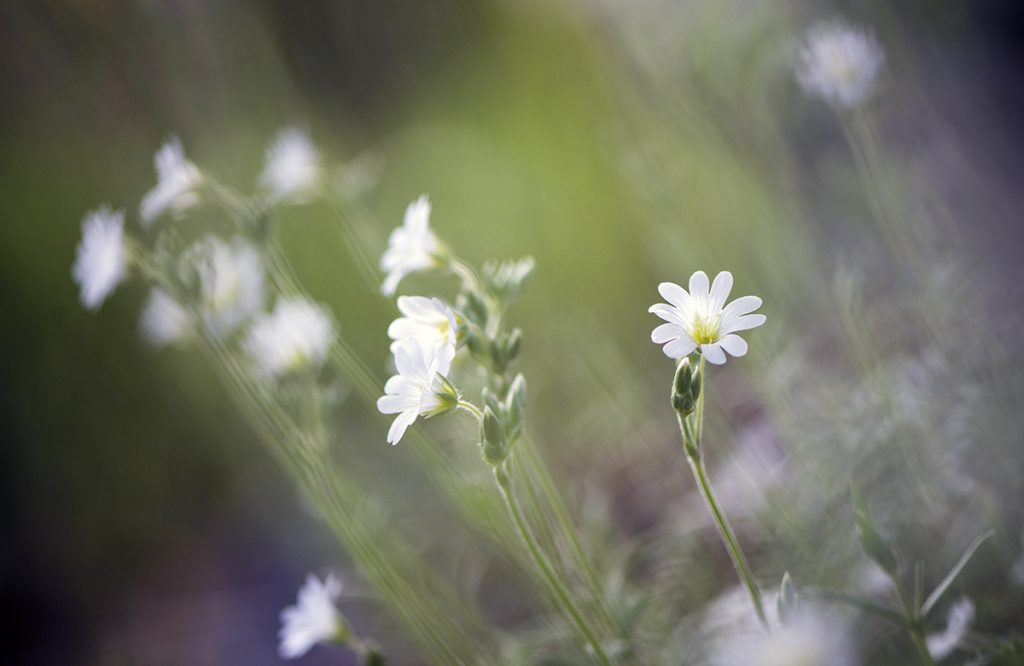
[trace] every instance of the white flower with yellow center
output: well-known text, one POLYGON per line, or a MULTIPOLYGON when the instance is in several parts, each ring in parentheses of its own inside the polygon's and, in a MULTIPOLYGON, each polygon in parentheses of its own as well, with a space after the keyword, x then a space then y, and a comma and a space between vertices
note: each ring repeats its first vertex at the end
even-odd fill
POLYGON ((873 91, 875 81, 885 61, 884 53, 872 34, 836 22, 818 24, 808 30, 804 43, 799 52, 796 70, 797 79, 806 93, 821 98, 835 107, 853 107, 865 102, 873 91))
POLYGON ((332 344, 337 337, 331 318, 326 309, 303 298, 284 298, 278 300, 272 313, 262 315, 251 326, 244 347, 254 362, 258 374, 268 379, 275 379, 308 369, 317 369, 324 361, 332 344))
POLYGON ((745 356, 748 348, 747 342, 735 333, 761 326, 767 320, 763 314, 749 314, 761 306, 762 300, 755 296, 745 296, 725 305, 733 284, 732 274, 726 271, 720 272, 710 286, 707 274, 698 270, 689 279, 689 292, 676 284, 668 282, 661 283, 657 289, 669 304, 660 303, 652 306, 649 311, 668 322, 657 326, 651 333, 652 342, 663 345, 664 354, 678 360, 699 349, 708 362, 721 365, 726 362, 726 352, 735 357, 745 356))
POLYGON ((394 360, 398 374, 390 378, 384 386, 385 395, 378 399, 377 408, 382 414, 398 414, 391 425, 387 437, 388 444, 397 444, 407 429, 421 415, 428 417, 454 409, 459 399, 458 392, 444 376, 450 370, 450 361, 438 356, 436 347, 429 346, 425 347, 413 338, 402 343, 395 351, 394 360))
POLYGON ((158 217, 169 211, 178 217, 192 206, 199 202, 198 189, 202 182, 202 175, 199 169, 186 158, 180 140, 176 137, 172 137, 155 153, 154 164, 157 175, 157 185, 144 196, 140 206, 140 213, 143 226, 149 226, 158 217))
POLYGON ((403 278, 411 273, 437 268, 442 265, 443 247, 429 227, 431 204, 425 194, 407 206, 402 226, 393 230, 389 238, 388 246, 381 259, 380 268, 387 274, 382 285, 382 293, 386 296, 392 296, 403 278))
POLYGON ((114 211, 107 205, 94 211, 87 213, 82 222, 82 238, 78 246, 72 273, 74 280, 80 285, 80 299, 84 307, 89 310, 96 310, 124 278, 128 263, 124 235, 124 211, 114 211))
POLYGON ((318 643, 327 641, 344 642, 347 638, 347 626, 335 605, 342 592, 342 582, 331 574, 322 582, 312 575, 308 575, 305 583, 298 593, 297 603, 284 609, 280 615, 282 626, 279 633, 279 656, 283 659, 294 659, 302 656, 318 643))
POLYGON ((411 340, 418 342, 421 346, 434 348, 440 364, 448 366, 456 354, 456 343, 457 323, 453 311, 439 299, 416 296, 402 296, 397 299, 397 307, 403 316, 393 321, 388 328, 388 336, 392 338, 391 351, 395 354, 401 345, 411 340))
POLYGON ((287 201, 302 203, 313 197, 319 187, 321 175, 319 155, 314 145, 306 133, 294 128, 290 128, 281 131, 267 151, 265 165, 260 176, 260 183, 267 191, 272 202, 287 201))

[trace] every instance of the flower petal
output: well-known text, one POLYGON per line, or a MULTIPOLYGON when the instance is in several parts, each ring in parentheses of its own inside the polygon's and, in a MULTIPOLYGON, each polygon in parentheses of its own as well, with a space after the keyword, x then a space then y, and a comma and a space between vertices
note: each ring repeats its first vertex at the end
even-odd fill
POLYGON ((731 316, 736 316, 746 314, 752 312, 757 309, 762 305, 762 299, 756 296, 743 296, 733 301, 726 306, 723 311, 723 318, 731 316))
POLYGON ((409 426, 416 420, 417 412, 412 410, 401 412, 394 420, 389 430, 387 437, 387 442, 393 445, 398 443, 409 426))
POLYGON ((682 322, 681 314, 678 309, 670 305, 660 303, 650 307, 649 312, 671 323, 681 324, 682 322))
POLYGON ((707 297, 709 294, 709 279, 707 275, 704 271, 697 271, 691 275, 689 282, 689 293, 691 297, 698 298, 707 297))
POLYGON ((748 345, 744 339, 736 335, 729 334, 719 340, 718 345, 732 356, 737 357, 742 357, 748 352, 748 345))
POLYGON ((766 316, 762 314, 749 314, 736 317, 723 318, 720 331, 722 334, 726 334, 753 329, 764 324, 766 320, 766 316))
POLYGON ((652 343, 660 344, 665 343, 687 334, 680 325, 673 323, 666 323, 658 326, 652 331, 651 336, 652 343))
POLYGON ((680 286, 674 283, 668 282, 659 283, 658 290, 662 297, 671 304, 679 308, 683 308, 689 299, 689 294, 680 286))
POLYGON ((717 311, 722 309, 731 291, 733 284, 733 275, 728 271, 721 271, 715 278, 710 290, 710 294, 713 304, 713 309, 717 311))
POLYGON ((682 358, 693 352, 697 345, 687 334, 664 345, 663 352, 671 358, 676 359, 682 358))
POLYGON ((713 343, 709 344, 701 345, 701 351, 708 362, 716 365, 720 365, 724 364, 726 360, 726 356, 719 343, 713 343))

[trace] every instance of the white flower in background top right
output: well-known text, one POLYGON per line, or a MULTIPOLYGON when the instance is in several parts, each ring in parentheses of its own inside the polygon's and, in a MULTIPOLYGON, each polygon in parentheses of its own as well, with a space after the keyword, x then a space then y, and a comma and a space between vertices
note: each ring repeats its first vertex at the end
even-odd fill
POLYGON ((672 359, 680 359, 699 349, 708 362, 719 365, 726 362, 726 352, 736 358, 746 354, 749 345, 735 333, 761 326, 767 320, 764 314, 750 314, 762 305, 762 300, 755 296, 744 296, 725 305, 733 286, 733 275, 727 271, 720 272, 711 285, 706 273, 697 270, 689 279, 689 291, 674 283, 666 282, 659 284, 659 293, 669 302, 652 305, 648 310, 667 322, 652 330, 651 341, 663 345, 663 352, 672 359))
POLYGON ((302 656, 316 644, 321 642, 344 639, 345 625, 334 603, 342 593, 342 583, 334 575, 330 575, 322 582, 312 575, 308 575, 304 586, 299 590, 297 603, 284 609, 280 615, 282 627, 279 633, 279 656, 283 659, 294 659, 302 656))
POLYGON ((392 296, 403 278, 411 273, 437 268, 441 265, 442 245, 429 227, 431 204, 425 194, 407 206, 402 225, 394 230, 389 237, 388 246, 381 259, 381 269, 387 273, 382 286, 382 293, 386 296, 392 296))
POLYGON ((180 215, 189 208, 199 202, 198 188, 202 182, 202 175, 198 167, 186 158, 180 140, 174 135, 155 153, 154 164, 157 175, 157 184, 144 197, 140 205, 140 215, 143 226, 149 226, 158 217, 169 211, 175 215, 180 215))
POLYGON ((810 28, 800 49, 795 69, 798 82, 807 94, 819 97, 834 107, 853 107, 862 104, 872 94, 877 77, 885 61, 885 53, 871 32, 856 29, 840 22, 818 24, 810 28))

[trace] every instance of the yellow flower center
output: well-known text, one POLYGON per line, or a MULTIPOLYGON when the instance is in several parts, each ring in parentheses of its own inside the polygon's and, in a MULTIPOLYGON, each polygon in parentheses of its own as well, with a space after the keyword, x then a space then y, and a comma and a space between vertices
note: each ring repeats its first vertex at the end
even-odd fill
POLYGON ((696 313, 694 316, 690 333, 693 340, 697 343, 702 345, 716 342, 719 338, 720 316, 716 314, 696 313))

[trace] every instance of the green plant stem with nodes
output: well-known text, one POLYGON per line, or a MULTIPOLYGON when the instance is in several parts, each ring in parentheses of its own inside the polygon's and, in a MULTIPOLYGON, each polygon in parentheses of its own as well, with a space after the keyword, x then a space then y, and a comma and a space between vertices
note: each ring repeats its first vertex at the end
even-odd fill
POLYGON ((716 526, 729 553, 732 563, 749 594, 759 620, 766 631, 770 629, 760 591, 733 529, 720 507, 711 487, 701 452, 701 440, 706 389, 705 360, 701 355, 699 370, 701 386, 695 410, 692 416, 693 424, 689 423, 689 417, 685 417, 677 411, 677 418, 684 443, 685 452, 699 489, 712 515, 716 526))

